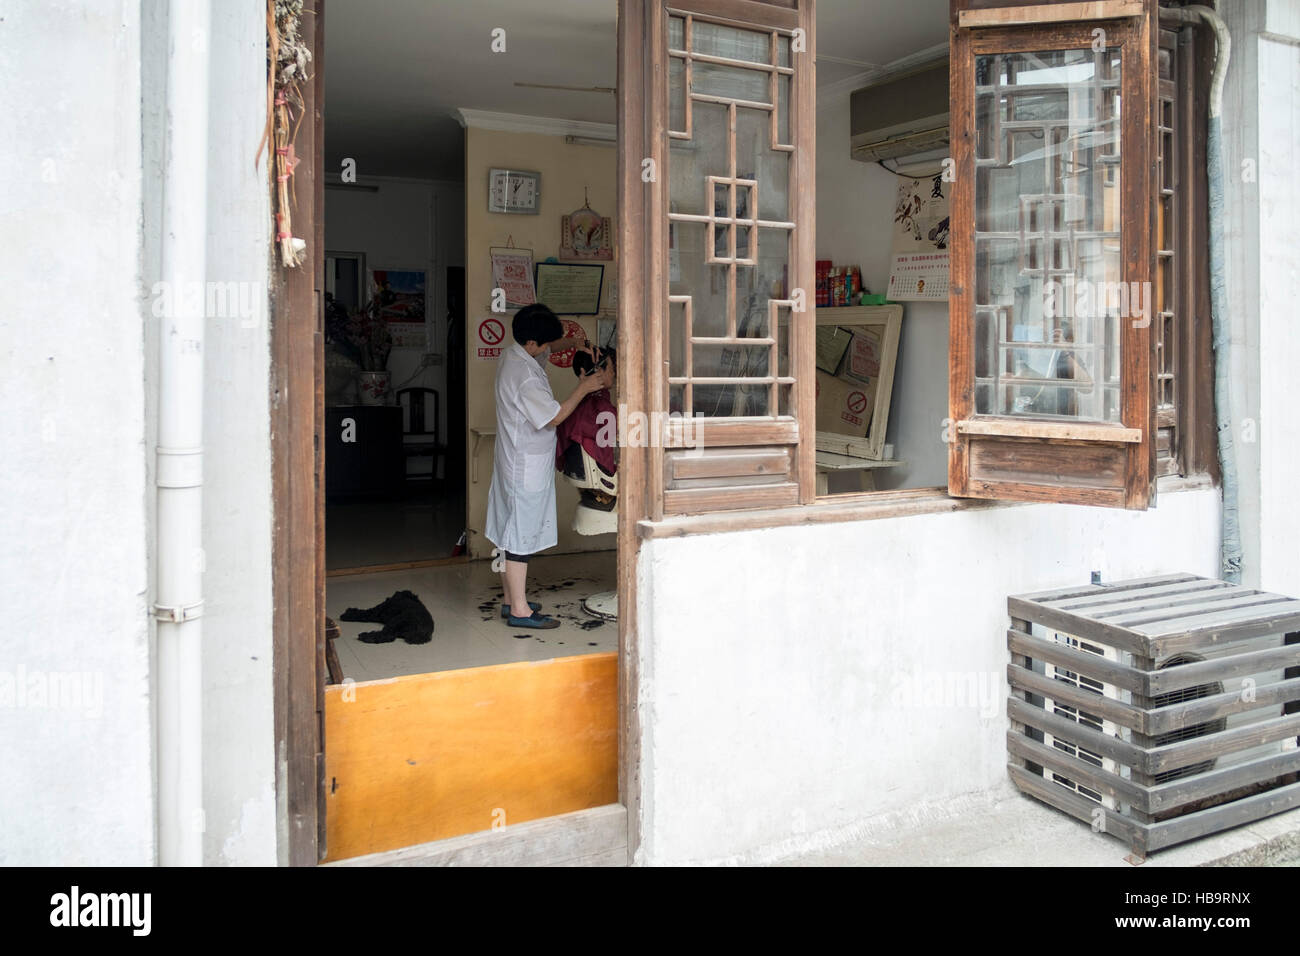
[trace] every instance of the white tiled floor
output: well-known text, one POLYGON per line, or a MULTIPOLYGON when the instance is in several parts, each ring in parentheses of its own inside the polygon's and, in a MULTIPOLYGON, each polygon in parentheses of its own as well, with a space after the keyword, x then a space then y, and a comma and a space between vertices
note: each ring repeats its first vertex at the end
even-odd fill
POLYGON ((377 625, 339 621, 342 635, 335 644, 345 676, 360 681, 403 675, 617 650, 617 623, 590 617, 579 604, 586 595, 616 588, 616 552, 604 551, 536 558, 531 563, 528 585, 530 599, 543 604, 543 612, 560 618, 561 627, 547 631, 512 629, 500 616, 501 576, 491 571, 489 561, 326 578, 326 613, 337 621, 346 607, 372 607, 399 590, 412 590, 434 617, 435 629, 430 643, 411 646, 400 640, 385 644, 363 644, 356 637, 377 625))

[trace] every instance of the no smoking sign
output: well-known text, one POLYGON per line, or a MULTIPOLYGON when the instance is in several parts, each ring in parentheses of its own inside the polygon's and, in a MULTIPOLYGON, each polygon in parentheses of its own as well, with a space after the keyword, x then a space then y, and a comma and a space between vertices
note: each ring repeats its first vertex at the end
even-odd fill
POLYGON ((476 355, 480 358, 496 358, 500 356, 505 335, 505 327, 501 320, 494 318, 486 318, 478 326, 478 335, 479 343, 476 355))

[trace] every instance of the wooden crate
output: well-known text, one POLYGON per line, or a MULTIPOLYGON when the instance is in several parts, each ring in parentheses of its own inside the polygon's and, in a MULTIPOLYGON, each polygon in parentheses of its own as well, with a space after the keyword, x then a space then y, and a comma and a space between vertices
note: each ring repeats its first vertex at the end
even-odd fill
POLYGON ((1300 600, 1183 573, 1161 577, 1076 587, 1009 597, 1009 775, 1020 790, 1125 841, 1140 855, 1300 806, 1300 600))

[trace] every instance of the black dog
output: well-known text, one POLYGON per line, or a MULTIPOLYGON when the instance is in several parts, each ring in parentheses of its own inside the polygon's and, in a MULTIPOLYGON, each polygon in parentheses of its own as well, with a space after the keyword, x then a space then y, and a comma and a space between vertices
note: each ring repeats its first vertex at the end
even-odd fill
POLYGON ((383 630, 361 633, 359 640, 366 643, 389 643, 400 637, 409 644, 421 644, 430 642, 434 628, 434 622, 429 612, 414 593, 404 590, 396 593, 373 608, 365 609, 349 608, 340 615, 340 620, 373 622, 383 624, 383 630))

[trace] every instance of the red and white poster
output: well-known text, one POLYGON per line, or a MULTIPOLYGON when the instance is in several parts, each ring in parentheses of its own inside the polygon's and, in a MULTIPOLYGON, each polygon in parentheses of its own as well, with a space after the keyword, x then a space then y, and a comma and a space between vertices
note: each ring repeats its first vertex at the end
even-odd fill
MULTIPOLYGON (((503 290, 505 295, 504 307, 514 309, 536 303, 536 296, 533 274, 533 251, 511 247, 494 247, 490 249, 492 269, 493 297, 498 289, 503 290)), ((493 308, 501 307, 494 303, 493 308)))

